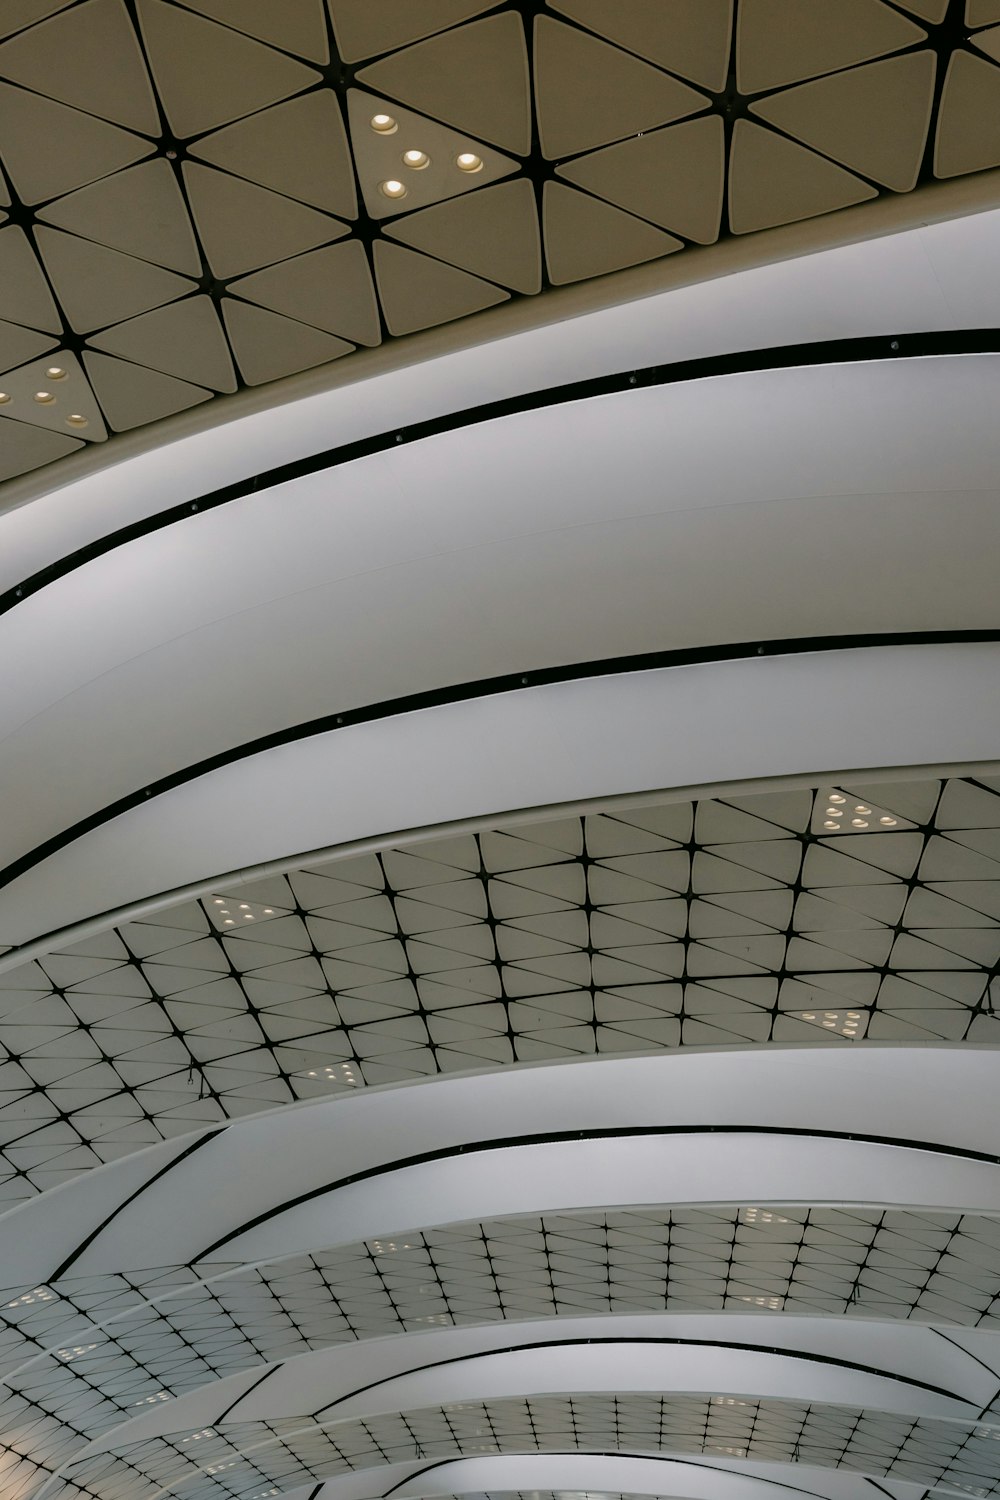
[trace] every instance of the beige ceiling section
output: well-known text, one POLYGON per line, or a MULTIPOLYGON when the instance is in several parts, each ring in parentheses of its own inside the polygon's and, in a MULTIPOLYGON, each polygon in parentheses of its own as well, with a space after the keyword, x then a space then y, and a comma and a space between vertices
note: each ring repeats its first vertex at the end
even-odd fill
POLYGON ((385 234, 409 246, 526 295, 534 295, 541 290, 541 248, 534 188, 523 178, 418 212, 386 227, 385 234))
POLYGON ((549 7, 635 54, 716 94, 724 89, 728 77, 733 0, 613 0, 551 0, 549 7))
POLYGON ((1000 63, 1000 26, 980 33, 974 39, 974 45, 994 61, 1000 63))
POLYGON ((47 223, 186 275, 197 277, 202 273, 201 256, 182 194, 170 164, 160 157, 96 182, 40 210, 38 217, 47 223))
POLYGON ((379 310, 367 257, 363 245, 358 240, 319 249, 272 266, 231 284, 228 291, 273 311, 359 344, 374 346, 381 342, 379 310))
POLYGON ((346 62, 353 63, 397 49, 495 8, 497 0, 351 0, 327 0, 339 52, 346 62))
POLYGON ((68 9, 0 46, 0 76, 129 129, 155 136, 160 132, 159 115, 138 42, 122 0, 85 0, 84 4, 68 9))
POLYGON ((969 52, 957 50, 951 58, 941 100, 934 159, 934 172, 937 177, 957 176, 1000 164, 1000 69, 990 62, 969 52))
POLYGON ((348 93, 348 114, 350 133, 361 189, 369 216, 380 219, 417 209, 475 190, 517 171, 518 163, 474 139, 398 106, 384 98, 353 90, 348 93), (403 158, 406 152, 418 152, 428 159, 425 165, 411 168, 403 158), (402 190, 398 196, 388 197, 385 188, 396 183, 402 190), (458 158, 470 157, 474 170, 462 170, 458 158), (388 120, 392 130, 374 128, 378 121, 388 120))
POLYGON ((56 333, 61 331, 61 319, 38 261, 24 232, 19 226, 11 225, 0 230, 0 317, 47 332, 56 333))
POLYGON ((74 437, 85 437, 91 441, 104 441, 107 435, 101 413, 77 359, 69 351, 61 350, 4 375, 2 394, 9 399, 2 403, 2 412, 16 420, 74 437))
POLYGON ((235 391, 237 383, 228 345, 213 300, 206 295, 197 295, 153 310, 91 337, 88 341, 94 348, 154 369, 184 381, 221 392, 235 391))
POLYGON ((1000 0, 967 0, 966 11, 966 24, 970 27, 976 27, 1000 22, 1000 0))
POLYGON ((876 197, 876 189, 810 150, 750 121, 737 119, 734 127, 730 163, 729 196, 729 220, 732 233, 742 234, 831 212, 876 197))
MULTIPOLYGON (((0 372, 14 368, 54 348, 58 341, 52 337, 4 320, 0 320, 0 372)), ((0 409, 7 404, 0 400, 0 409)), ((0 396, 6 393, 0 389, 0 396)), ((3 416, 11 413, 2 412, 3 416)))
POLYGON ((356 78, 368 88, 479 137, 504 150, 524 155, 529 151, 531 138, 530 80, 523 24, 517 13, 505 12, 426 40, 360 71, 356 78))
POLYGON ((86 369, 110 425, 117 431, 125 431, 175 413, 211 398, 212 392, 136 364, 113 358, 101 353, 85 352, 84 359, 86 369))
POLYGON ((234 174, 325 211, 350 220, 357 216, 357 201, 351 156, 339 104, 333 91, 315 91, 277 105, 235 123, 203 139, 189 148, 191 155, 234 174))
POLYGON ((321 65, 329 63, 329 51, 322 0, 180 0, 187 8, 231 27, 253 37, 321 65))
POLYGON ((8 84, 0 82, 0 153, 6 173, 22 202, 30 205, 64 194, 150 155, 154 149, 153 143, 82 111, 8 84), (52 150, 52 141, 59 141, 59 150, 52 150))
POLYGON ((352 351, 353 345, 327 333, 264 309, 226 297, 223 301, 223 314, 228 334, 243 378, 250 385, 257 385, 333 360, 352 351))
POLYGON ((197 229, 213 272, 219 279, 239 275, 343 237, 350 232, 346 225, 299 202, 246 181, 192 162, 185 162, 183 174, 197 229))
POLYGON ((549 182, 544 186, 543 221, 546 261, 550 280, 557 285, 584 280, 657 258, 683 248, 681 241, 603 201, 559 183, 549 182))
POLYGON ((725 153, 724 128, 720 116, 710 115, 622 142, 557 169, 558 175, 659 226, 703 245, 718 239, 724 193, 725 153))
POLYGON ((292 58, 242 34, 162 0, 137 0, 137 10, 154 78, 172 131, 182 138, 213 129, 293 95, 321 81, 322 75, 292 58))
POLYGON ((897 0, 897 4, 904 10, 910 12, 920 20, 929 22, 933 24, 940 24, 946 18, 949 0, 897 0))
POLYGON ((74 0, 5 0, 0 12, 0 38, 5 38, 67 7, 74 0))
POLYGON ((480 278, 390 242, 382 241, 374 245, 375 274, 384 315, 389 332, 395 335, 413 332, 457 319, 507 300, 508 293, 480 278))
POLYGON ((0 479, 9 479, 55 461, 85 446, 82 441, 16 421, 5 422, 0 437, 0 479))
POLYGON ((926 40, 926 32, 880 0, 740 0, 736 44, 737 85, 741 93, 753 94, 861 63, 926 40))
POLYGON ((937 56, 927 49, 897 58, 887 59, 802 85, 752 105, 752 112, 838 162, 898 192, 909 192, 915 184, 923 155, 931 113, 937 56))
POLYGON ((126 319, 175 299, 194 289, 195 283, 163 268, 57 230, 40 226, 34 233, 41 257, 70 326, 77 332, 86 333, 126 319))
POLYGON ((630 54, 579 29, 541 15, 535 21, 534 51, 536 108, 542 153, 550 160, 572 155, 672 122, 707 107, 710 102, 704 95, 630 54))

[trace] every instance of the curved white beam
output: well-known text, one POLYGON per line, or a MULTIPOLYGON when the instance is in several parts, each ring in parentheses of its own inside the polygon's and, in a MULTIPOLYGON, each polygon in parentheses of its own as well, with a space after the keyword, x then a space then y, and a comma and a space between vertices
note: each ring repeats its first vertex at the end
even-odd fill
POLYGON ((80 1276, 186 1263, 256 1263, 417 1227, 501 1215, 644 1203, 766 1202, 851 1203, 1000 1213, 1000 1130, 995 1111, 995 1063, 992 1049, 876 1048, 847 1052, 795 1048, 596 1059, 435 1080, 273 1110, 191 1138, 192 1149, 175 1159, 176 1147, 150 1149, 63 1185, 3 1216, 3 1273, 10 1286, 51 1281, 61 1272, 80 1276), (135 1190, 140 1172, 151 1185, 135 1190))

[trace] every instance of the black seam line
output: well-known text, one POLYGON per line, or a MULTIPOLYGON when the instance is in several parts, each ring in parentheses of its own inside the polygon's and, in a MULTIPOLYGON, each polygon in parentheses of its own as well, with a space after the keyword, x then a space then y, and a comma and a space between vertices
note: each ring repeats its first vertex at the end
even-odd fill
POLYGON ((251 1395, 267 1380, 274 1374, 274 1369, 268 1368, 239 1396, 235 1399, 213 1420, 212 1427, 223 1424, 234 1408, 251 1395))
MULTIPOLYGON (((400 1378, 491 1357, 534 1350, 598 1345, 602 1346, 645 1345, 723 1349, 778 1356, 872 1375, 960 1402, 972 1408, 972 1403, 944 1387, 846 1359, 784 1347, 730 1340, 653 1336, 608 1335, 589 1338, 544 1339, 473 1352, 405 1368, 348 1392, 312 1413, 312 1420, 318 1421, 344 1403, 400 1378)), ((244 1397, 240 1397, 224 1412, 226 1417, 244 1397)), ((225 1418, 219 1417, 212 1425, 217 1426, 225 1418)))
POLYGON ((722 644, 714 646, 663 650, 537 669, 433 689, 307 720, 230 748, 181 769, 124 796, 51 836, 0 870, 0 890, 76 840, 148 801, 215 771, 274 749, 337 730, 403 715, 518 691, 526 687, 547 686, 594 678, 756 658, 851 650, 946 644, 992 644, 1000 642, 1000 625, 991 628, 829 635, 722 644))
MULTIPOLYGON (((972 1359, 991 1375, 995 1379, 1000 1373, 986 1362, 965 1348, 955 1340, 947 1335, 941 1328, 936 1327, 932 1330, 942 1339, 968 1357, 972 1359)), ((1000 1396, 1000 1388, 990 1404, 990 1407, 1000 1396)), ((989 1410, 989 1405, 984 1411, 989 1410)))
POLYGON ((689 1135, 758 1135, 848 1141, 922 1151, 955 1159, 979 1161, 991 1165, 1000 1165, 1000 1157, 964 1148, 878 1135, 801 1127, 756 1125, 687 1125, 626 1126, 543 1132, 462 1143, 392 1160, 323 1184, 272 1207, 246 1221, 205 1248, 188 1263, 194 1266, 202 1263, 227 1244, 260 1225, 310 1201, 353 1185, 416 1167, 461 1156, 540 1145, 589 1141, 689 1135))
POLYGON ((117 548, 193 516, 278 485, 327 470, 410 443, 514 415, 632 390, 678 384, 730 374, 743 374, 800 367, 954 355, 1000 353, 1000 328, 874 336, 811 342, 654 365, 566 383, 493 401, 413 424, 400 426, 288 462, 166 509, 101 537, 33 574, 0 595, 0 615, 70 573, 117 548))

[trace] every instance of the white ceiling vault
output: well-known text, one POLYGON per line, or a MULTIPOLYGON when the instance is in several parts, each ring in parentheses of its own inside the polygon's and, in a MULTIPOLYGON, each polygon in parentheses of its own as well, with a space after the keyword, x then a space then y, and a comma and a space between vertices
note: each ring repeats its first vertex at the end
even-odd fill
POLYGON ((610 8, 592 0, 427 0, 281 0, 6 0, 0 33, 0 479, 14 477, 170 415, 513 301, 725 240, 837 212, 1000 165, 1000 12, 987 0, 624 0, 610 8))

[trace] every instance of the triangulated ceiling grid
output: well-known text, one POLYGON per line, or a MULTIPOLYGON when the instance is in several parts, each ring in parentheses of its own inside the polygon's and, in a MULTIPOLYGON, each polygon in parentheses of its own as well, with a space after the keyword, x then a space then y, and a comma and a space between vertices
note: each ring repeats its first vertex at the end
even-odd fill
POLYGON ((982 0, 676 0, 560 1, 438 0, 415 9, 401 0, 282 0, 18 0, 0 18, 0 479, 36 469, 86 445, 204 403, 499 304, 675 253, 1000 164, 1000 24, 982 0))

